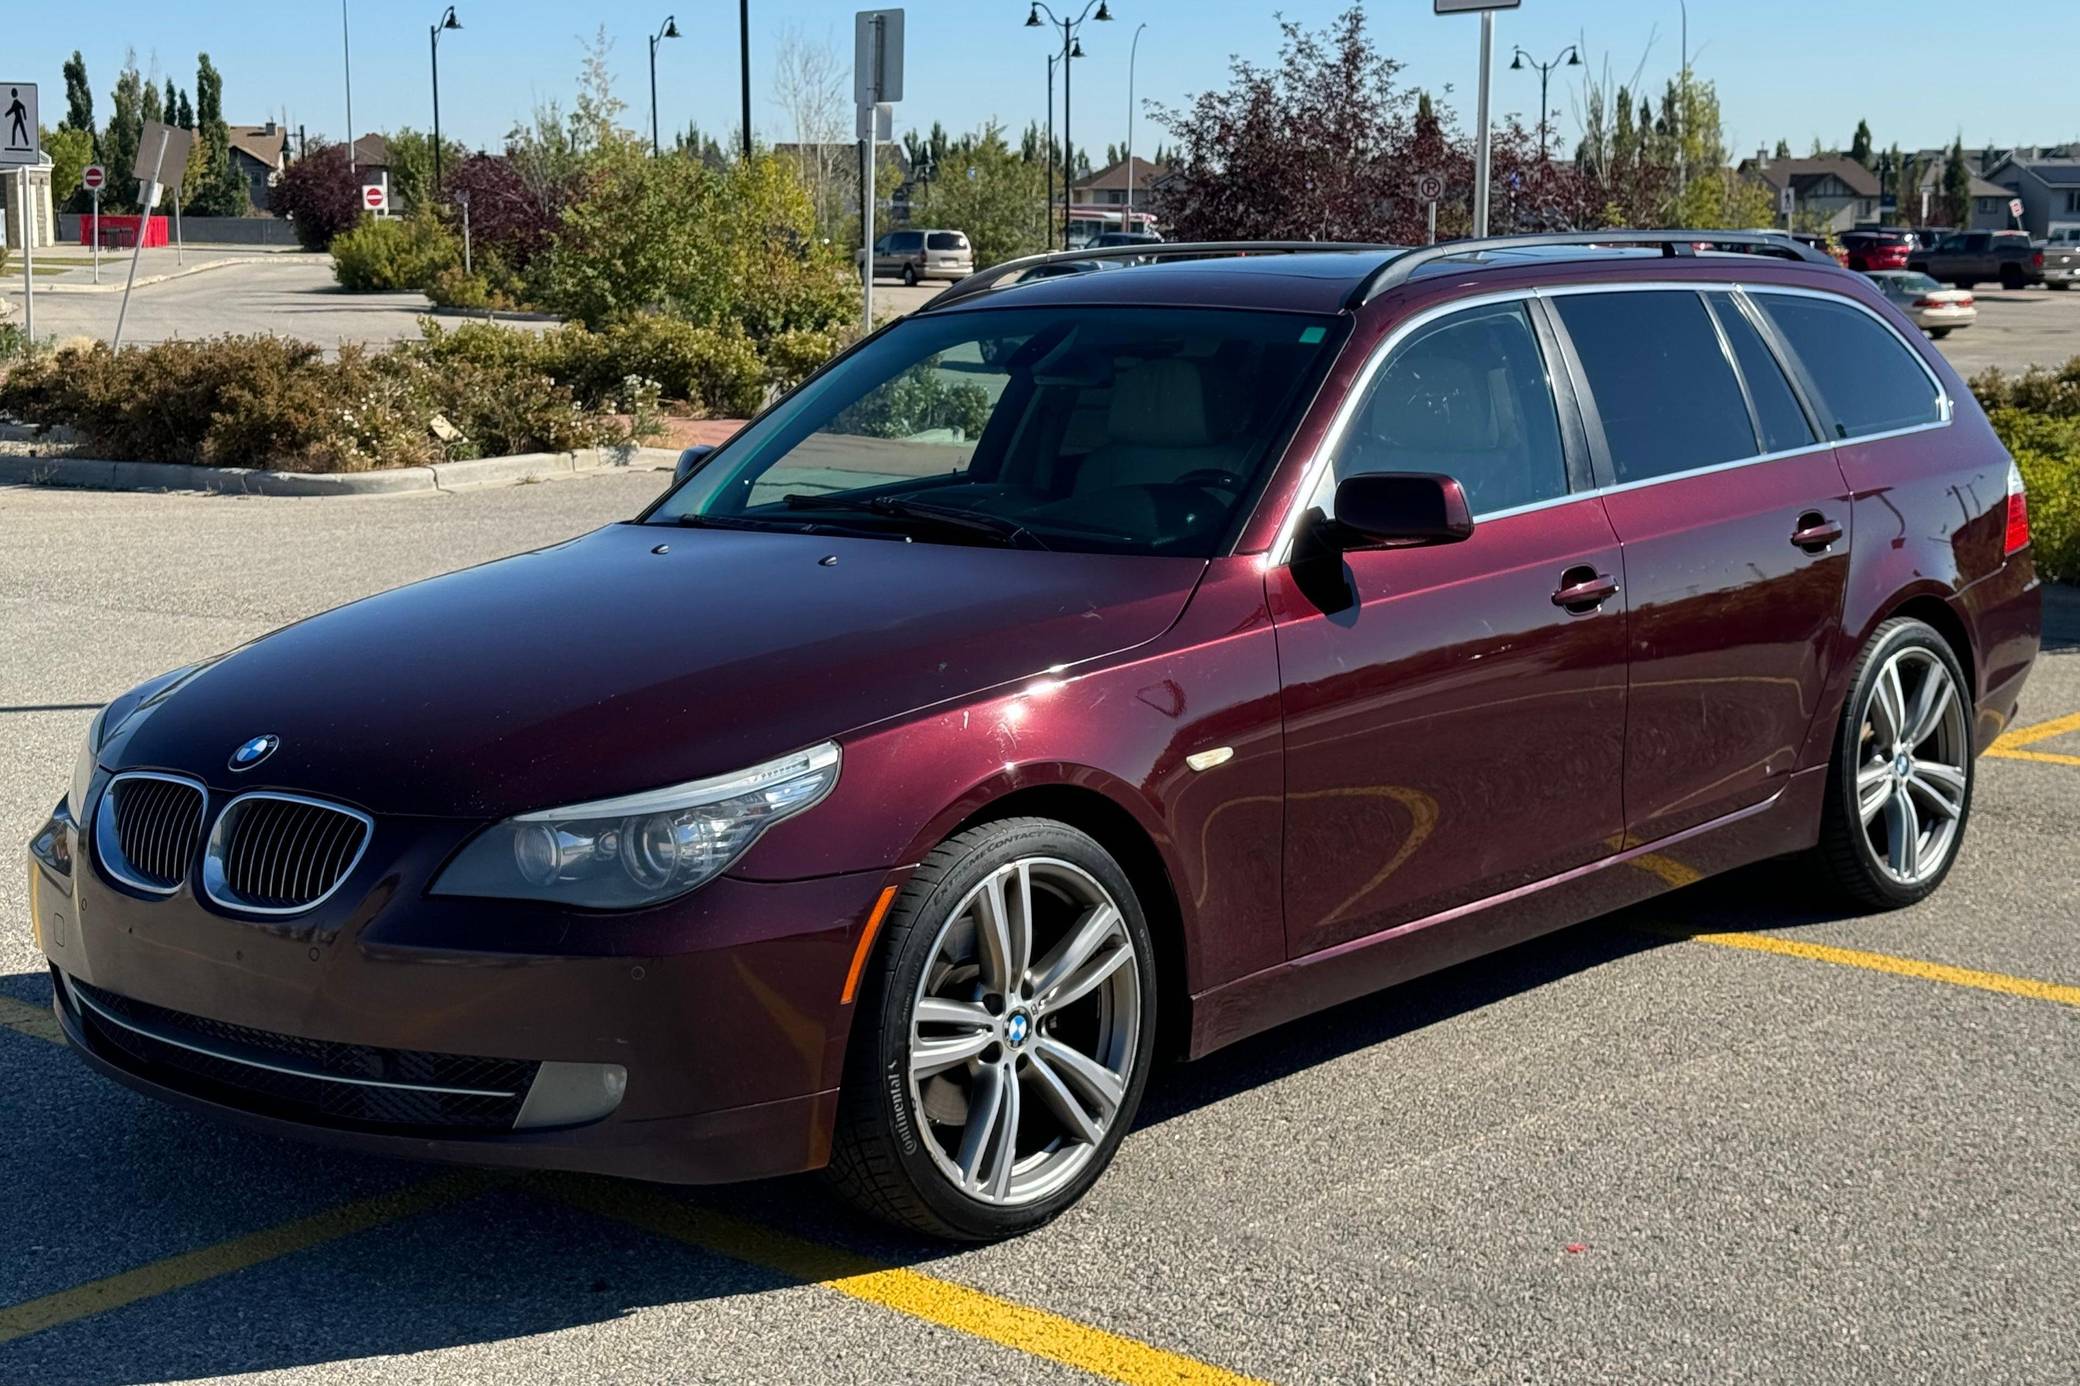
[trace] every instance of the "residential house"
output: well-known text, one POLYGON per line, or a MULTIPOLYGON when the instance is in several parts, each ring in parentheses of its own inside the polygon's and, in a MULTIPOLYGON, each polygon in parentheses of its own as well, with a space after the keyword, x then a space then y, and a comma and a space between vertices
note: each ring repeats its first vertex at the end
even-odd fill
POLYGON ((368 133, 351 141, 352 165, 363 183, 380 183, 383 175, 393 174, 393 163, 386 137, 379 133, 368 133))
POLYGON ((1129 160, 1124 158, 1095 173, 1074 181, 1071 187, 1071 202, 1078 207, 1124 208, 1128 200, 1130 162, 1133 203, 1138 210, 1146 210, 1152 201, 1151 193, 1156 183, 1167 175, 1167 169, 1136 156, 1129 160))
POLYGON ((2080 225, 2080 158, 2028 159, 2013 154, 1987 174, 1991 183, 1999 185, 2009 196, 2023 201, 2022 225, 2033 237, 2041 240, 2058 227, 2080 225))
POLYGON ((262 125, 228 125, 231 163, 247 182, 249 200, 256 211, 269 210, 271 203, 271 187, 286 166, 288 135, 286 128, 271 120, 262 125))
MULTIPOLYGON (((2015 224, 2010 214, 2009 203, 2014 195, 2006 188, 1974 173, 1970 180, 1968 220, 1962 229, 1977 230, 2010 230, 2015 224)), ((1905 219, 1915 224, 1945 224, 1950 214, 1945 207, 1946 156, 1931 164, 1917 164, 1916 192, 1910 205, 1901 210, 1905 219)))
POLYGON ((1803 222, 1817 222, 1833 232, 1878 223, 1881 190, 1877 174, 1846 156, 1774 159, 1762 150, 1753 158, 1742 162, 1739 171, 1769 187, 1773 204, 1779 204, 1785 187, 1790 187, 1796 211, 1803 222))

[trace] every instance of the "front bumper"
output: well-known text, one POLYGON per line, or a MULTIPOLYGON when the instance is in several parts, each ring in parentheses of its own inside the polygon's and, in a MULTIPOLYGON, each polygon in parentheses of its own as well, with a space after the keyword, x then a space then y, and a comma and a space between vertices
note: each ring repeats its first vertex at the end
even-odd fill
POLYGON ((628 916, 587 916, 510 902, 431 899, 400 888, 410 862, 376 863, 373 883, 298 920, 245 920, 206 904, 186 885, 168 899, 143 899, 104 878, 61 813, 30 850, 36 938, 53 968, 54 1008, 70 1041, 89 1065, 147 1094, 267 1131, 398 1156, 590 1171, 672 1182, 715 1182, 799 1172, 826 1162, 851 1008, 839 1000, 853 952, 885 873, 869 872, 779 884, 722 878, 671 904, 628 916), (570 1099, 569 1087, 625 1072, 618 1101, 570 1099), (438 1094, 477 1087, 514 1094, 510 1104, 438 1094), (539 1105, 552 1077, 564 1084, 564 1107, 539 1105), (66 844, 67 871, 48 852, 53 833, 66 844))

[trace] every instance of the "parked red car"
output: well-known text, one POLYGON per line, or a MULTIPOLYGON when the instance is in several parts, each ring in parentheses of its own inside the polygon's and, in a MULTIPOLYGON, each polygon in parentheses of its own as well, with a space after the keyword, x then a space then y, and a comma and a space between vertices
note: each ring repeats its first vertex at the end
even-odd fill
POLYGON ((142 1091, 255 1126, 389 1154, 716 1182, 826 1167, 865 1208, 940 1235, 987 1239, 1035 1227, 1086 1193, 1126 1136, 1159 1051, 1197 1058, 1273 1025, 1743 864, 1780 856, 1787 895, 1900 907, 1935 891, 1961 850, 1979 753, 2009 723, 2039 643, 2039 596, 2019 475, 1956 373, 1867 282, 1780 238, 1707 235, 1760 253, 1693 254, 1702 233, 1599 233, 1417 248, 1130 246, 1131 269, 1018 282, 1049 260, 985 271, 844 354, 687 473, 642 516, 554 546, 360 601, 125 693, 95 719, 65 800, 30 845, 34 917, 64 1031, 87 1064, 142 1091))
POLYGON ((1858 230, 1844 233, 1841 237, 1848 269, 1860 272, 1906 269, 1913 246, 1913 239, 1905 230, 1858 230))

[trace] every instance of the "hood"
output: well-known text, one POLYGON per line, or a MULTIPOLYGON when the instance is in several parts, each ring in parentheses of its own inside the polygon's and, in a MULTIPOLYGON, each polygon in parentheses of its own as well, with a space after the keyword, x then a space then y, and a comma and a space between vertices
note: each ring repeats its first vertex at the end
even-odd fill
POLYGON ((729 772, 894 716, 1150 641, 1175 622, 1205 566, 1204 561, 906 543, 886 540, 618 524, 560 544, 388 592, 286 627, 204 666, 134 713, 102 746, 105 766, 184 770, 219 790, 288 789, 345 800, 377 813, 487 818, 633 792, 729 772), (252 737, 279 736, 279 749, 248 773, 229 772, 230 754, 252 737))

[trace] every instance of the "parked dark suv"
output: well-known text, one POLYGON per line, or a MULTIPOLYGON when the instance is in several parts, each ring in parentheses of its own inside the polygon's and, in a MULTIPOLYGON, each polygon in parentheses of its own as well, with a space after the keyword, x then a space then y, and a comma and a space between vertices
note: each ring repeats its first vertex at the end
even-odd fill
POLYGON ((1782 894, 1895 908, 1934 892, 1959 855, 1978 754, 2009 722, 2039 643, 2039 597, 2018 473, 1958 376, 1867 281, 1780 237, 1615 232, 1404 249, 1275 245, 1128 247, 1129 269, 1034 279, 1023 261, 966 280, 825 366, 625 524, 345 606, 130 691, 95 718, 65 799, 31 844, 31 904, 64 1032, 87 1064, 142 1091, 259 1127, 388 1154, 716 1182, 826 1167, 865 1208, 941 1235, 996 1238, 1038 1225, 1086 1193, 1128 1133, 1157 1053, 1201 1057, 1263 1029, 1743 864, 1782 856, 1782 894))
POLYGON ((1954 233, 1938 241, 1931 249, 1914 251, 1909 255, 1908 267, 1967 290, 1988 280, 1998 281, 2004 289, 2014 290, 2043 281, 2043 254, 2024 232, 1972 231, 1954 233))

